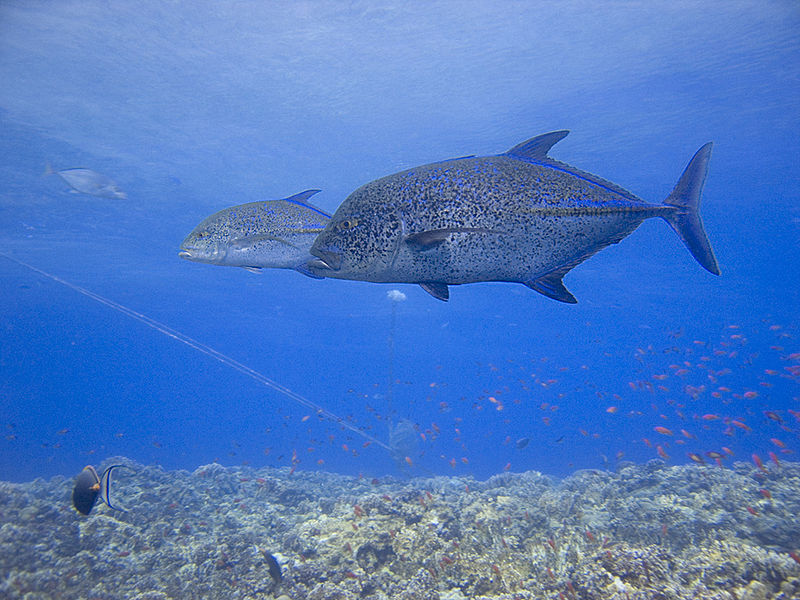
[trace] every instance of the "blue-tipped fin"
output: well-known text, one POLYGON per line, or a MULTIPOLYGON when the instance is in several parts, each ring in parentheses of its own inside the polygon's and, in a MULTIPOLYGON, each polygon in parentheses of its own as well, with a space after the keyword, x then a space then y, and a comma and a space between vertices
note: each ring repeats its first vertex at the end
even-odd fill
POLYGON ((564 303, 573 304, 577 303, 577 299, 570 293, 564 285, 562 279, 567 272, 576 265, 570 264, 563 267, 529 282, 523 283, 528 287, 550 298, 564 303))
POLYGON ((664 202, 664 205, 673 207, 676 209, 663 217, 680 237, 695 259, 707 270, 715 275, 719 275, 720 271, 712 249, 703 227, 699 212, 700 200, 707 173, 712 146, 711 141, 699 149, 692 158, 672 192, 664 202))
POLYGON ((311 189, 299 193, 284 199, 283 201, 295 204, 313 211, 330 220, 331 215, 306 201, 317 193, 321 191, 316 189, 311 189))
POLYGON ((547 158, 547 155, 551 147, 568 135, 569 130, 561 130, 539 135, 515 146, 503 154, 511 157, 523 160, 539 160, 547 158))

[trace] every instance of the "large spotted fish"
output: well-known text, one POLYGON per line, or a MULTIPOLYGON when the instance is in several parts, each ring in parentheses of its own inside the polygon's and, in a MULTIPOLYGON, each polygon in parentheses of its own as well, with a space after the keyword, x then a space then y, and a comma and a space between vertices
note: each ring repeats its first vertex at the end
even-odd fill
POLYGON ((236 266, 257 271, 262 268, 279 268, 294 269, 310 277, 320 278, 306 269, 306 263, 313 258, 309 253, 312 243, 330 219, 329 215, 306 201, 320 190, 308 190, 285 199, 255 202, 230 207, 213 214, 201 222, 182 242, 179 256, 187 260, 225 266, 236 266))
POLYGON ((568 271, 608 245, 621 241, 649 217, 662 217, 675 230, 698 262, 711 273, 719 274, 718 266, 702 225, 698 210, 712 144, 706 144, 695 154, 671 194, 662 204, 650 204, 612 183, 548 157, 548 150, 569 132, 557 131, 532 138, 497 156, 459 158, 414 168, 370 182, 356 190, 344 201, 310 249, 319 260, 308 263, 311 271, 321 276, 365 281, 417 283, 439 300, 449 299, 449 285, 488 281, 519 282, 551 298, 568 303, 577 302, 561 281, 568 271))

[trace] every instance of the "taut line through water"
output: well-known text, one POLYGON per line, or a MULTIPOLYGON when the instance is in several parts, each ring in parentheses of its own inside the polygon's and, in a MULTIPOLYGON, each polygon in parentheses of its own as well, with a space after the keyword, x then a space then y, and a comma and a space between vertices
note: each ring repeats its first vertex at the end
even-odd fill
POLYGON ((261 373, 201 342, 194 339, 158 321, 114 301, 4 253, 0 252, 3 257, 41 275, 65 286, 110 308, 142 323, 166 336, 184 344, 228 366, 305 407, 311 409, 317 414, 353 432, 386 450, 391 452, 390 446, 372 436, 335 414, 299 394, 267 377, 261 373))

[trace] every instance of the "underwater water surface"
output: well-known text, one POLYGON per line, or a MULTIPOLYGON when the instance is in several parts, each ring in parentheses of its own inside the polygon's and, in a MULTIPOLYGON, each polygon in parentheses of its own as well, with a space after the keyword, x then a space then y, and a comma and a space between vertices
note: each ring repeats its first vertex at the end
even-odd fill
POLYGON ((0 403, 0 479, 18 482, 78 472, 83 466, 119 454, 143 463, 191 470, 208 462, 366 475, 474 475, 535 470, 560 477, 583 468, 613 469, 622 461, 684 463, 761 459, 794 460, 800 430, 799 251, 800 226, 799 13, 794 3, 625 3, 610 7, 584 1, 545 6, 537 3, 202 3, 192 10, 172 2, 150 1, 134 5, 112 2, 4 2, 0 10, 0 241, 0 403), (179 243, 205 216, 229 206, 322 189, 313 201, 330 213, 358 186, 389 173, 454 156, 498 154, 535 135, 558 129, 572 130, 550 156, 614 182, 653 204, 664 200, 694 152, 709 140, 715 142, 700 212, 723 274, 717 278, 700 268, 666 224, 655 219, 577 267, 564 278, 578 305, 562 305, 515 283, 482 283, 451 287, 450 302, 439 302, 414 285, 314 280, 284 269, 259 273, 179 260, 179 243), (164 324, 254 370, 312 403, 305 404, 5 256, 20 260, 164 324), (125 198, 76 193, 58 176, 42 176, 46 167, 90 169, 114 180, 125 198), (315 411, 315 404, 388 446, 391 427, 403 423, 394 453, 315 411), (404 292, 403 302, 386 296, 392 288, 404 292))

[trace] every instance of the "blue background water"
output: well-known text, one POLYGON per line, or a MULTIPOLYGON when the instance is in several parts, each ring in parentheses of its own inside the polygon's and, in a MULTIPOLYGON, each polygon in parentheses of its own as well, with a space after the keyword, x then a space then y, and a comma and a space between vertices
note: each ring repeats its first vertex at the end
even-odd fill
MULTIPOLYGON (((800 248, 800 10, 795 2, 482 3, 262 2, 26 2, 0 4, 0 250, 192 335, 387 441, 389 338, 396 344, 394 408, 420 427, 418 464, 433 472, 484 476, 509 468, 563 474, 578 468, 611 468, 619 458, 642 461, 657 457, 657 444, 676 462, 725 446, 747 461, 752 452, 792 459, 769 438, 798 451, 799 382, 789 371, 799 350, 800 248), (613 181, 652 203, 665 199, 695 149, 711 139, 715 145, 701 213, 723 273, 718 279, 701 269, 664 222, 648 221, 633 235, 579 266, 564 280, 580 304, 565 306, 512 283, 454 287, 449 304, 436 301, 417 287, 308 279, 290 271, 249 272, 181 261, 176 255, 182 238, 205 216, 226 206, 322 188, 314 202, 331 212, 358 185, 404 168, 455 156, 499 153, 536 134, 565 127, 573 131, 551 155, 613 181), (87 167, 110 176, 128 193, 127 202, 69 193, 61 179, 41 176, 47 162, 58 168, 87 167), (409 297, 397 305, 394 333, 387 291, 397 287, 409 297), (685 386, 707 386, 694 399, 685 386)), ((117 312, 0 256, 0 478, 18 481, 77 470, 116 453, 175 469, 210 463, 289 466, 296 450, 299 468, 379 475, 400 472, 386 451, 313 416, 288 398, 117 312)))

